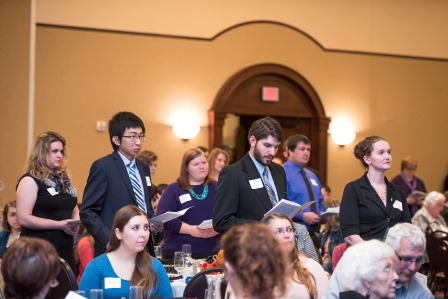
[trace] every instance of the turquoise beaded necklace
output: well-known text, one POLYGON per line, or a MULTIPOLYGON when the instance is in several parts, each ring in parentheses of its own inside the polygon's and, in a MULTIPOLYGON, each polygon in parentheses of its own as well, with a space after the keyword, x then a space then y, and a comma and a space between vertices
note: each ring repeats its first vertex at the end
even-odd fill
POLYGON ((198 200, 203 200, 207 197, 208 193, 208 185, 205 185, 202 194, 198 195, 196 194, 192 188, 191 188, 188 190, 191 196, 197 199, 198 200))

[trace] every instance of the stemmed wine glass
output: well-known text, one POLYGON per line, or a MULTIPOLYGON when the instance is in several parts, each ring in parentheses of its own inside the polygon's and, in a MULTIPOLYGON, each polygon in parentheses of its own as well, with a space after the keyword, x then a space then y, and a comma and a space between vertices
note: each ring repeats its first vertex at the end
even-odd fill
POLYGON ((183 252, 181 251, 177 251, 175 252, 174 253, 174 267, 178 274, 183 270, 184 266, 184 259, 183 252))

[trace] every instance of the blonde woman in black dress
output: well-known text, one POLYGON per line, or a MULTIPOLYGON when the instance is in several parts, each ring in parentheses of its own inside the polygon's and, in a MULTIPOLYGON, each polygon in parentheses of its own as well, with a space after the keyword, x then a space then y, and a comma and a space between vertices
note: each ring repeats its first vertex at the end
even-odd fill
POLYGON ((55 247, 58 253, 74 269, 73 245, 73 235, 77 233, 79 226, 76 222, 79 218, 79 211, 77 205, 77 192, 72 184, 70 176, 66 166, 66 140, 56 132, 45 132, 38 136, 29 158, 26 172, 19 181, 17 188, 17 211, 19 223, 22 227, 22 236, 35 237, 48 240, 55 247))

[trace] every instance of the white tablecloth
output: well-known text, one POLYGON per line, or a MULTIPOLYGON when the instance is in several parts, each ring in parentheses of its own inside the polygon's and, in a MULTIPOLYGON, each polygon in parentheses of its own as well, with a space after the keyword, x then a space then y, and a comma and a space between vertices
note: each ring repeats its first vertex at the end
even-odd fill
POLYGON ((173 297, 183 297, 183 293, 186 286, 186 284, 184 280, 173 280, 175 281, 171 282, 171 286, 173 294, 173 297))

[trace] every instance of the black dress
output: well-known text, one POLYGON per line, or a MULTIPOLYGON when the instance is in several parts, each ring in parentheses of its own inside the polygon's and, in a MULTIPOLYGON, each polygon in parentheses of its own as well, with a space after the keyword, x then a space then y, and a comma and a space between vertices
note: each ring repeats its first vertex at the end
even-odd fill
MULTIPOLYGON (((22 178, 27 176, 33 178, 38 187, 38 192, 36 201, 32 213, 33 216, 59 221, 60 220, 71 219, 73 211, 77 203, 77 197, 74 197, 68 194, 62 194, 60 193, 52 196, 48 190, 50 187, 45 184, 40 180, 34 177, 29 174, 25 174, 22 178)), ((55 248, 60 257, 61 257, 74 269, 75 265, 73 251, 73 236, 66 234, 63 230, 55 229, 50 229, 36 230, 23 227, 22 228, 21 236, 34 237, 44 239, 50 242, 55 248)))

